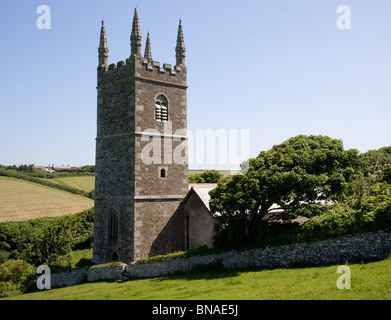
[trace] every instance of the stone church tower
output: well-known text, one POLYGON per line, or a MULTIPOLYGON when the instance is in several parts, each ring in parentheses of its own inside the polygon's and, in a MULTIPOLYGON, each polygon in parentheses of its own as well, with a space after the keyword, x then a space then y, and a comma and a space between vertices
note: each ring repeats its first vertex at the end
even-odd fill
POLYGON ((187 70, 185 64, 185 48, 181 21, 179 24, 176 49, 176 65, 161 64, 152 59, 151 41, 148 33, 144 55, 142 57, 142 38, 137 10, 135 10, 130 40, 131 54, 129 58, 116 64, 109 64, 109 53, 104 22, 101 28, 97 85, 97 120, 95 210, 93 256, 93 264, 117 260, 129 263, 138 259, 183 249, 183 224, 177 221, 173 215, 188 192, 187 135, 187 70))

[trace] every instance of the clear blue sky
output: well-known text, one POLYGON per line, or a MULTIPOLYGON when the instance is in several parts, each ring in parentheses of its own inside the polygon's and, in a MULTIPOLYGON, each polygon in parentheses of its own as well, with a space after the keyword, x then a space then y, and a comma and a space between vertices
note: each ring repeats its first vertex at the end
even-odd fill
MULTIPOLYGON (((391 1, 387 0, 283 0, 253 1, 155 0, 132 1, 66 0, 1 0, 0 5, 1 49, 0 164, 27 164, 46 165, 51 163, 75 166, 95 163, 96 111, 96 78, 100 25, 104 16, 110 52, 110 64, 125 60, 130 54, 130 34, 134 8, 138 9, 144 44, 148 30, 151 37, 153 59, 162 63, 175 64, 175 50, 178 21, 182 20, 187 51, 188 81, 188 127, 193 134, 198 129, 247 129, 250 135, 249 156, 253 157, 290 137, 300 134, 322 134, 343 140, 346 149, 355 148, 362 152, 391 145, 391 40, 391 1), (36 12, 39 5, 48 5, 51 10, 51 30, 39 30, 35 23, 40 15, 36 12), (337 8, 341 5, 348 5, 351 10, 351 30, 337 29, 337 8)), ((203 167, 225 169, 217 163, 203 167)))

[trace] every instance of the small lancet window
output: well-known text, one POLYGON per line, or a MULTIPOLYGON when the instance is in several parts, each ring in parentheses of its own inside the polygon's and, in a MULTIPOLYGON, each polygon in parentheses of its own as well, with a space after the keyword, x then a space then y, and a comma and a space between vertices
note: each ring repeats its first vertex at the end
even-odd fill
POLYGON ((157 121, 166 122, 168 121, 168 104, 167 100, 163 95, 159 95, 156 100, 155 105, 155 116, 157 121))
POLYGON ((113 209, 112 208, 109 212, 108 223, 108 239, 114 241, 118 239, 118 218, 115 210, 113 209))
POLYGON ((165 169, 161 169, 160 176, 162 178, 166 178, 167 174, 165 169))

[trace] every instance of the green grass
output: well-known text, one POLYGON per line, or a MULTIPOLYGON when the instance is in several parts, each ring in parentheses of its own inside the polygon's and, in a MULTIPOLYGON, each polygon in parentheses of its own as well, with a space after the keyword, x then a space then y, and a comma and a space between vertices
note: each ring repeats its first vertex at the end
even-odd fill
POLYGON ((9 221, 20 221, 43 217, 49 217, 66 215, 76 213, 93 207, 95 203, 91 199, 60 190, 55 189, 38 184, 17 179, 5 177, 0 177, 0 222, 9 221))
POLYGON ((56 178, 52 180, 60 184, 72 187, 77 189, 82 190, 85 192, 89 192, 93 190, 95 187, 95 176, 76 176, 72 177, 68 177, 56 178))
POLYGON ((75 269, 79 268, 90 267, 91 265, 92 258, 93 252, 92 254, 92 249, 86 249, 82 250, 76 250, 71 252, 68 258, 68 256, 63 257, 64 259, 59 258, 58 260, 54 262, 50 265, 51 271, 52 272, 56 272, 67 271, 71 269, 75 269))
POLYGON ((233 300, 237 299, 254 300, 282 300, 383 300, 391 300, 391 256, 385 260, 365 263, 349 264, 351 272, 351 289, 338 289, 336 283, 341 274, 337 274, 338 265, 269 270, 227 271, 196 273, 151 279, 135 280, 121 283, 111 282, 90 283, 69 287, 49 290, 12 297, 7 299, 38 300, 100 300, 187 300, 191 299, 200 300, 233 300))
POLYGON ((91 249, 86 249, 82 250, 72 251, 72 255, 71 266, 72 268, 76 268, 80 267, 89 266, 91 265, 92 256, 93 254, 93 250, 91 249))

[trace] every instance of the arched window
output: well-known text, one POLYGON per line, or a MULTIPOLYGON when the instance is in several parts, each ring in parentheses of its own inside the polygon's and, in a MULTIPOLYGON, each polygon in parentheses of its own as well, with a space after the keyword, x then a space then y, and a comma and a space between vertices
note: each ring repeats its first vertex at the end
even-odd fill
POLYGON ((163 95, 159 95, 156 100, 155 105, 155 116, 157 121, 166 122, 168 121, 168 102, 167 100, 163 95))
POLYGON ((109 262, 119 261, 119 256, 115 249, 114 248, 110 248, 108 251, 108 253, 106 259, 109 262))
POLYGON ((111 261, 115 262, 119 260, 118 255, 115 251, 112 255, 111 260, 111 261))
POLYGON ((166 170, 165 169, 161 169, 160 176, 162 178, 166 178, 166 170))
POLYGON ((118 218, 115 210, 114 209, 110 209, 108 219, 108 236, 109 240, 114 241, 116 241, 118 238, 118 218))

